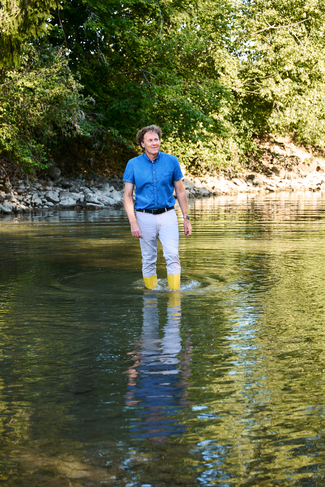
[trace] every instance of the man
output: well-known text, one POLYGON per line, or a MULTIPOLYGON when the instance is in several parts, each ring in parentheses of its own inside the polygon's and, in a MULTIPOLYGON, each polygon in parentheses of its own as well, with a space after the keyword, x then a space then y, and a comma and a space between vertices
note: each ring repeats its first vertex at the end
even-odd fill
POLYGON ((183 175, 176 157, 159 151, 162 133, 159 127, 152 125, 140 130, 137 135, 137 142, 146 151, 141 155, 132 159, 128 162, 123 179, 125 183, 124 200, 124 205, 131 227, 132 236, 139 238, 142 255, 142 272, 146 288, 153 289, 157 284, 156 262, 157 258, 157 237, 161 241, 167 265, 168 284, 170 289, 179 289, 181 269, 178 252, 178 244, 179 240, 177 216, 174 209, 175 199, 173 195, 174 187, 184 220, 184 232, 186 236, 191 235, 192 230, 188 214, 186 193, 181 180, 183 175), (135 204, 133 202, 133 189, 136 185, 135 204))

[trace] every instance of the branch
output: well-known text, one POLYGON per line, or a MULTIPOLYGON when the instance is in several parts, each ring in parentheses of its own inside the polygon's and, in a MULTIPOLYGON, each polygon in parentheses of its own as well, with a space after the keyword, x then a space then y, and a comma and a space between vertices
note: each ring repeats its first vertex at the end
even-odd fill
POLYGON ((255 33, 255 34, 272 29, 278 29, 287 28, 300 24, 312 19, 308 18, 301 21, 286 25, 280 26, 273 26, 269 25, 269 26, 262 29, 256 32, 255 33))
POLYGON ((145 73, 145 71, 143 71, 143 75, 145 79, 149 85, 151 88, 152 86, 147 77, 145 73))
POLYGON ((143 70, 128 71, 116 73, 112 73, 113 76, 125 75, 132 74, 137 74, 141 73, 145 75, 145 73, 150 74, 148 75, 152 76, 160 81, 161 81, 161 79, 149 71, 145 70, 141 69, 143 70))
POLYGON ((8 175, 3 165, 0 165, 0 167, 4 172, 7 177, 8 175))
POLYGON ((61 19, 59 11, 59 8, 58 11, 58 17, 60 26, 63 32, 63 34, 66 45, 68 45, 66 35, 61 19))
POLYGON ((160 31, 159 35, 162 35, 163 29, 163 23, 164 23, 161 10, 159 3, 157 1, 153 2, 157 5, 160 13, 160 31))

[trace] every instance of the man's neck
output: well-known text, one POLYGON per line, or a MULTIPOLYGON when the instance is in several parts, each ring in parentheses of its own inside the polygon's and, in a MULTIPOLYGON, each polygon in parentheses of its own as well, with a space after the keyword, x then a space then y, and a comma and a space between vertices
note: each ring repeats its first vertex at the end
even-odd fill
POLYGON ((159 154, 159 151, 156 155, 150 154, 147 152, 146 153, 147 157, 152 161, 154 161, 156 158, 157 160, 157 158, 159 154))

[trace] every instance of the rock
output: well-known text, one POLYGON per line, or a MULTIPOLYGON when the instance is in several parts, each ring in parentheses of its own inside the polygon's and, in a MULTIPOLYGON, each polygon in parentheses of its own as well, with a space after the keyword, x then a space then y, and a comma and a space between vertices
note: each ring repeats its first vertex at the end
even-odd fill
POLYGON ((70 186, 69 191, 72 193, 78 193, 82 192, 83 188, 83 187, 80 186, 80 184, 75 183, 70 186))
POLYGON ((4 181, 4 185, 6 188, 10 190, 12 187, 12 185, 8 176, 5 176, 4 181))
POLYGON ((248 180, 253 181, 254 180, 256 175, 254 174, 248 174, 246 178, 248 180))
POLYGON ((195 186, 188 178, 184 178, 183 181, 183 183, 185 190, 190 190, 190 191, 194 189, 195 187, 195 186))
POLYGON ((118 204, 122 202, 123 200, 123 195, 116 190, 114 188, 114 190, 111 194, 111 196, 114 200, 116 204, 118 204))
POLYGON ((76 203, 80 203, 84 202, 84 199, 85 197, 83 193, 79 193, 67 191, 61 191, 59 194, 60 199, 61 201, 64 199, 68 198, 72 199, 76 201, 76 203))
POLYGON ((89 202, 87 202, 85 206, 86 206, 87 209, 96 209, 94 210, 98 209, 106 207, 105 206, 101 204, 96 204, 89 202))
POLYGON ((101 201, 105 206, 116 206, 116 202, 113 198, 107 197, 103 197, 102 196, 101 201))
POLYGON ((61 175, 61 171, 58 167, 54 166, 52 166, 48 169, 47 173, 50 178, 54 181, 58 181, 60 179, 61 175))
POLYGON ((272 152, 278 155, 286 155, 286 151, 278 146, 279 145, 276 145, 272 147, 272 152))
POLYGON ((238 186, 241 191, 245 191, 247 190, 247 186, 246 182, 245 182, 242 180, 238 178, 233 178, 232 182, 236 185, 238 186))
POLYGON ((102 197, 108 198, 106 197, 113 199, 116 204, 121 203, 123 198, 122 194, 118 191, 116 190, 114 186, 110 185, 107 183, 108 184, 103 184, 101 188, 101 191, 97 192, 99 197, 104 196, 102 197))
POLYGON ((271 166, 270 168, 273 173, 277 176, 280 176, 281 170, 276 166, 271 166))
POLYGON ((72 196, 66 196, 61 199, 60 200, 60 206, 67 207, 73 207, 77 205, 77 201, 76 199, 71 197, 72 196))
POLYGON ((260 174, 257 174, 253 181, 254 186, 259 186, 259 187, 264 185, 264 183, 269 179, 264 176, 260 174))
POLYGON ((61 179, 60 182, 60 186, 61 186, 66 189, 66 188, 70 188, 73 184, 73 181, 72 181, 68 179, 61 179))
POLYGON ((238 186, 242 186, 245 185, 244 181, 238 178, 233 178, 232 181, 234 183, 238 186))
POLYGON ((325 163, 321 161, 317 160, 316 161, 317 165, 316 166, 316 171, 319 172, 325 172, 325 163))
POLYGON ((118 192, 123 192, 124 190, 124 183, 122 179, 116 178, 109 180, 109 184, 106 179, 106 184, 108 184, 111 186, 113 186, 115 190, 120 191, 118 192))
POLYGON ((10 189, 6 186, 0 185, 0 192, 9 193, 10 191, 10 189))
POLYGON ((198 188, 196 191, 198 195, 205 197, 209 196, 210 195, 210 191, 204 188, 198 188))
POLYGON ((11 202, 5 201, 4 202, 0 204, 0 210, 1 212, 6 214, 14 212, 13 211, 13 206, 11 202))
POLYGON ((32 204, 35 206, 42 206, 42 202, 41 198, 37 195, 33 195, 32 200, 32 204))
POLYGON ((276 188, 274 185, 268 184, 265 188, 265 190, 272 192, 275 192, 276 188))
POLYGON ((54 204, 58 204, 60 201, 59 194, 57 192, 51 191, 49 191, 45 193, 45 196, 48 201, 54 204))
MULTIPOLYGON (((100 200, 97 195, 96 195, 92 193, 86 193, 84 197, 84 201, 87 203, 91 203, 95 205, 102 205, 101 201, 100 200)), ((88 207, 87 204, 86 206, 88 207)))

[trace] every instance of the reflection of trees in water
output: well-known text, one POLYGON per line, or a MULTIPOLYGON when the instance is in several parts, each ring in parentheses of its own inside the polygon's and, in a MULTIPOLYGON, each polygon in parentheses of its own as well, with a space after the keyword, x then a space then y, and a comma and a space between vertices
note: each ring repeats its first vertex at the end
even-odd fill
POLYGON ((186 343, 184 353, 181 355, 182 345, 180 334, 181 318, 181 308, 179 292, 170 293, 167 309, 167 321, 163 329, 163 337, 160 339, 159 328, 159 319, 157 294, 152 291, 144 294, 143 315, 143 326, 140 344, 141 351, 132 351, 134 362, 127 372, 129 379, 129 391, 126 396, 126 405, 131 406, 137 406, 137 417, 130 432, 137 436, 149 438, 153 441, 162 443, 166 442, 169 435, 181 435, 185 430, 186 426, 179 421, 175 417, 181 408, 187 405, 186 380, 190 374, 190 357, 191 347, 190 343, 186 343))
MULTIPOLYGON (((263 472, 259 478, 250 481, 255 485, 265 482, 279 482, 279 472, 291 472, 291 482, 316 474, 323 460, 324 450, 323 439, 318 432, 322 431, 324 386, 323 382, 324 346, 324 258, 325 248, 323 236, 325 228, 321 221, 306 224, 300 222, 296 225, 259 224, 260 229, 267 228, 270 233, 269 238, 255 242, 248 234, 244 223, 240 232, 230 234, 229 228, 240 229, 240 225, 224 227, 228 235, 218 241, 223 253, 217 258, 228 264, 222 272, 229 272, 225 285, 219 288, 219 296, 225 308, 229 327, 228 344, 230 360, 221 367, 216 361, 221 347, 209 350, 205 343, 205 352, 211 352, 211 365, 204 363, 204 375, 208 378, 206 382, 214 392, 215 400, 211 399, 208 409, 202 390, 198 399, 194 397, 195 404, 204 403, 206 410, 199 410, 201 424, 200 437, 202 450, 206 463, 204 482, 215 485, 221 476, 228 474, 259 477, 258 469, 263 472), (222 369, 226 371, 224 378, 219 374, 222 369), (218 380, 212 380, 218 374, 218 380)), ((313 221, 316 209, 308 211, 305 205, 304 214, 313 221)), ((204 244, 211 249, 216 240, 204 244)), ((194 384, 198 366, 193 369, 194 384)), ((203 358, 199 365, 203 368, 203 358)))
POLYGON ((213 220, 224 221, 266 221, 317 220, 323 218, 324 206, 324 200, 321 194, 308 192, 295 192, 291 194, 286 192, 267 194, 248 194, 244 193, 231 196, 220 196, 206 200, 196 200, 194 203, 195 216, 199 219, 203 219, 208 222, 213 220))

